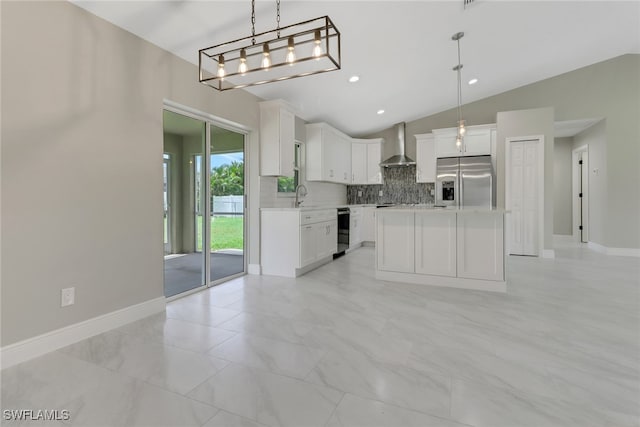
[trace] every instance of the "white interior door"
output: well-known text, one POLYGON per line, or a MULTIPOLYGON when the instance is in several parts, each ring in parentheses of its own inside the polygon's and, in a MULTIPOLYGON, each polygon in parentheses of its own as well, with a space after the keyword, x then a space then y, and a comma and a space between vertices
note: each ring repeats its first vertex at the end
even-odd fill
POLYGON ((509 209, 511 210, 509 253, 513 255, 528 255, 537 256, 539 250, 538 231, 538 181, 539 162, 538 155, 538 141, 532 140, 530 141, 514 141, 510 143, 509 200, 510 200, 509 209))

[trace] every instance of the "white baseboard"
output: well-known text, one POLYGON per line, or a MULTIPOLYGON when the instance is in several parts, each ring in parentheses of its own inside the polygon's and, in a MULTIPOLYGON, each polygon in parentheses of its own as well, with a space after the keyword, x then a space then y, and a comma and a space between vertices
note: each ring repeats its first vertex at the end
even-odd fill
POLYGON ((589 248, 597 252, 613 256, 640 257, 640 248, 612 248, 604 246, 594 242, 587 242, 588 248, 589 248))
POLYGON ((160 297, 99 316, 12 344, 0 348, 0 368, 4 369, 26 361, 90 337, 116 328, 151 315, 163 311, 167 305, 165 297, 160 297))
POLYGON ((543 258, 550 259, 554 259, 555 257, 555 250, 551 249, 543 249, 541 253, 541 257, 543 258))
POLYGON ((507 289, 507 285, 506 281, 498 281, 471 279, 452 277, 438 276, 408 273, 394 272, 375 270, 375 278, 379 280, 401 282, 423 285, 468 289, 485 291, 506 293, 507 289))
POLYGON ((253 275, 260 275, 261 273, 261 268, 260 264, 248 264, 248 274, 253 275))

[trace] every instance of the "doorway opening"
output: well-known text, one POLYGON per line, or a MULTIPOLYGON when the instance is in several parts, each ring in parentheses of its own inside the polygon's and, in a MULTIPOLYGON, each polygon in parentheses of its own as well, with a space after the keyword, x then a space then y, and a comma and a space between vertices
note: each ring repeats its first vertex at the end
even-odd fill
POLYGON ((245 211, 245 136, 242 132, 217 126, 215 122, 184 112, 165 109, 163 113, 164 139, 163 167, 164 171, 164 239, 165 245, 164 268, 164 292, 166 297, 172 297, 182 293, 217 284, 246 272, 245 250, 246 242, 245 211))
POLYGON ((589 184, 588 175, 589 167, 588 144, 572 150, 572 220, 573 236, 575 241, 585 243, 589 242, 589 184))

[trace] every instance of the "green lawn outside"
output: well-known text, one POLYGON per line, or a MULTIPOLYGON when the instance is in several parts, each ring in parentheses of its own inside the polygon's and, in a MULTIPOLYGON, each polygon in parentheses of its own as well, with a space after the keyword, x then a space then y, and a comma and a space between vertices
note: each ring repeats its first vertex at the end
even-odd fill
MULTIPOLYGON (((214 251, 226 249, 243 249, 243 216, 229 217, 215 216, 211 218, 211 250, 214 251)), ((203 223, 201 215, 197 219, 197 250, 202 250, 202 227, 203 223)))

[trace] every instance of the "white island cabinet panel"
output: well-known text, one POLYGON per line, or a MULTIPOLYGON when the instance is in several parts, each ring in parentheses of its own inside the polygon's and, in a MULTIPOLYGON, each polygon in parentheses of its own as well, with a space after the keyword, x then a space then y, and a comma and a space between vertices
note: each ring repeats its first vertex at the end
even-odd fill
POLYGON ((384 271, 414 273, 414 216, 405 212, 394 211, 390 210, 377 211, 377 269, 384 271))
POLYGON ((376 210, 377 238, 375 247, 376 253, 376 279, 390 281, 501 292, 506 292, 504 252, 504 211, 476 209, 469 210, 402 207, 376 210))
POLYGON ((483 214, 479 213, 469 214, 462 212, 458 214, 457 225, 457 276, 463 278, 504 281, 504 215, 483 214))
POLYGON ((433 212, 425 213, 415 212, 415 233, 416 237, 415 246, 415 272, 419 274, 425 274, 443 276, 456 277, 456 212, 433 212))

